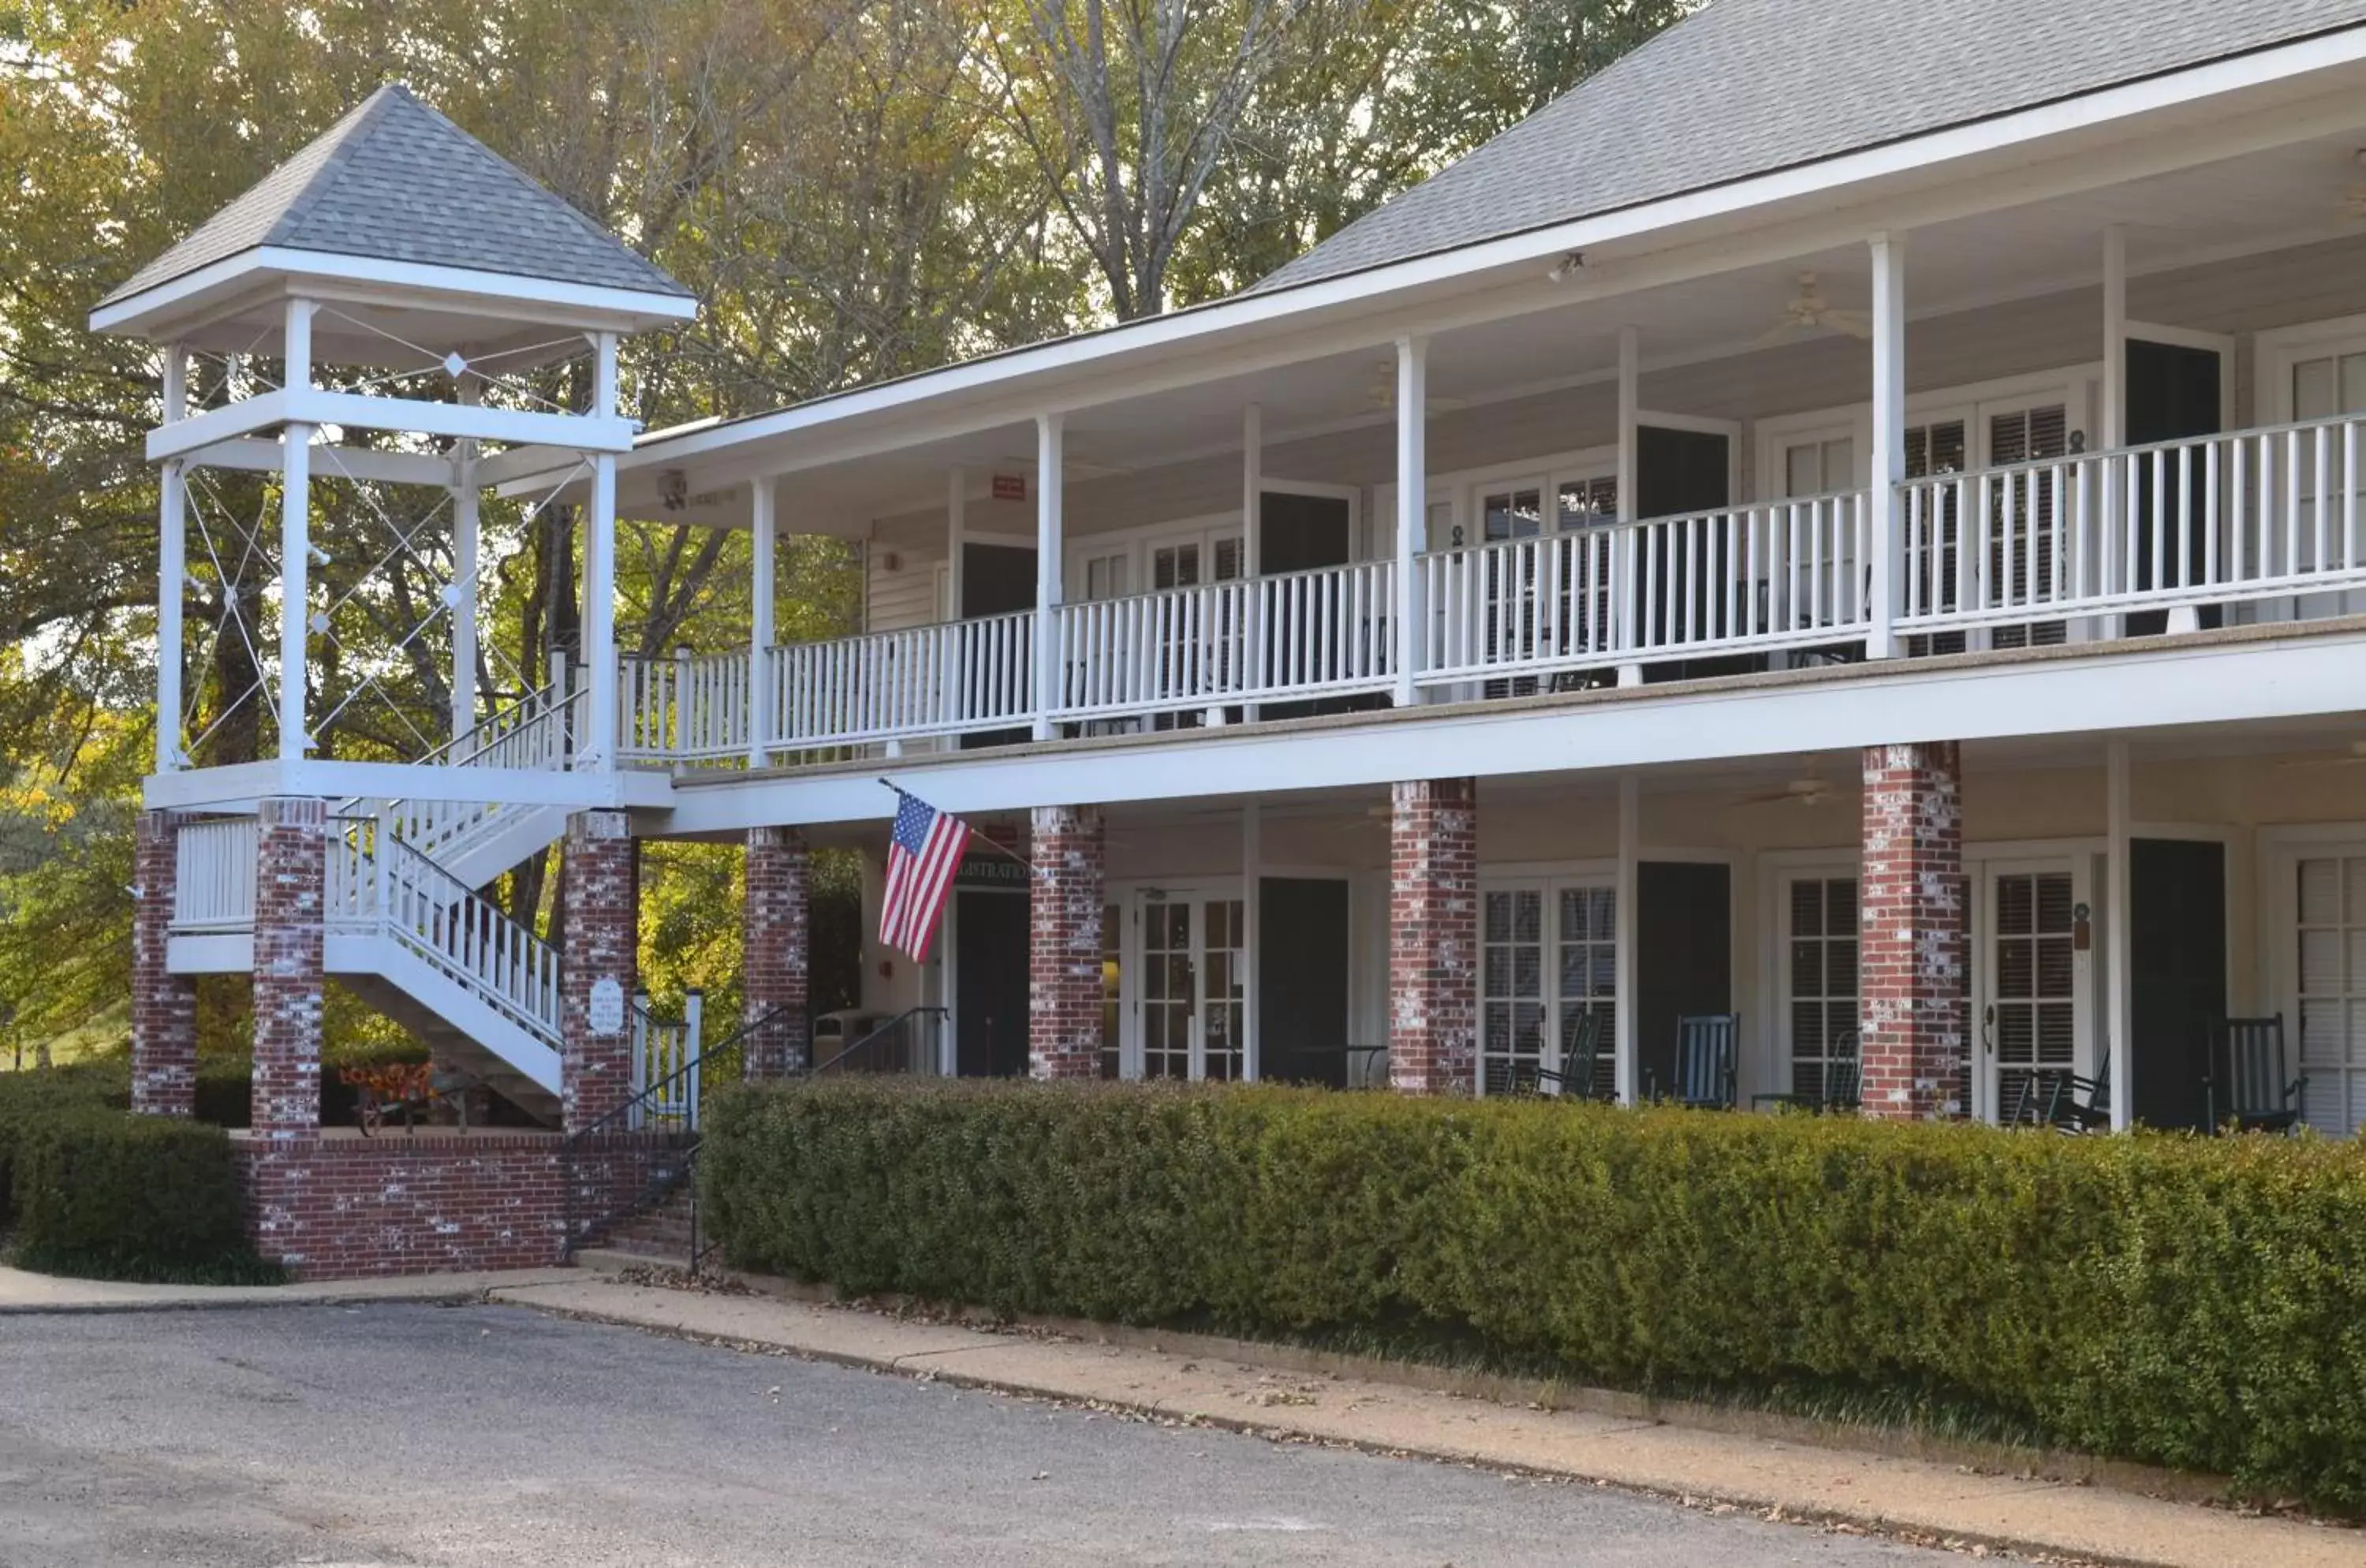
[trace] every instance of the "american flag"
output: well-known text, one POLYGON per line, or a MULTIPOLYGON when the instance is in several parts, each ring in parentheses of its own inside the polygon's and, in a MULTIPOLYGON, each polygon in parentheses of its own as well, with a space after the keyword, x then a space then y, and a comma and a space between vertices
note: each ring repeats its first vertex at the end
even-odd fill
POLYGON ((898 788, 899 807, 892 832, 882 911, 881 942, 925 962, 971 830, 963 822, 898 788))

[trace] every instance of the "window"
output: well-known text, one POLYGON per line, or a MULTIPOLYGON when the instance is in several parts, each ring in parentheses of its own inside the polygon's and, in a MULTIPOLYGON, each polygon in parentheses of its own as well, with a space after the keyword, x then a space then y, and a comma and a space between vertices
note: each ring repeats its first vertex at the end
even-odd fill
POLYGON ((2330 1135, 2350 1137, 2366 1119, 2366 853, 2303 858, 2297 865, 2299 1067, 2309 1081, 2303 1092, 2303 1116, 2310 1125, 2330 1135))
POLYGON ((1822 1098, 1835 1065, 1855 1062, 1858 1055, 1858 880, 1853 876, 1794 878, 1788 888, 1788 947, 1786 971, 1788 1033, 1793 1094, 1822 1098))
POLYGON ((1560 527, 1565 530, 1610 523, 1617 519, 1617 482, 1615 475, 1563 480, 1559 489, 1560 527))
POLYGON ((1616 897, 1607 884, 1586 882, 1488 890, 1482 897, 1480 1091, 1500 1094, 1537 1089, 1539 1067, 1558 1072, 1577 1070, 1569 1057, 1579 1041, 1581 1025, 1588 1009, 1604 1012, 1595 1092, 1606 1094, 1612 1087, 1617 971, 1616 897))
POLYGON ((1128 590, 1128 557, 1124 552, 1091 557, 1085 562, 1084 583, 1086 599, 1095 601, 1104 601, 1124 597, 1128 590))
MULTIPOLYGON (((1910 519, 1921 536, 1912 557, 1921 562, 1913 602, 1933 611, 1957 608, 1959 541, 1961 526, 1959 491, 1949 487, 1939 491, 1936 516, 1910 519)), ((1966 422, 1951 418, 1912 427, 1906 432, 1906 476, 1909 481, 1965 471, 1967 457, 1966 422)), ((1908 638, 1909 657, 1964 652, 1967 645, 1966 634, 1959 631, 1908 638)))
MULTIPOLYGON (((2055 537, 2056 474, 2041 470, 1990 480, 1989 581, 1999 592, 2009 587, 2011 603, 2031 604, 2054 598, 2057 562, 2055 537)), ((2062 457, 2068 451, 2067 406, 2057 402, 1989 414, 1989 464, 2006 466, 2062 457)), ((2067 624, 2056 621, 2033 625, 2000 626, 1991 632, 1991 646, 1999 649, 2059 645, 2067 640, 2067 624)))
POLYGON ((1851 436, 1805 442, 1786 446, 1785 453, 1784 497, 1805 498, 1841 492, 1855 487, 1854 439, 1851 436))
POLYGON ((2366 352, 2321 356, 2294 363, 2292 368, 2292 410, 2296 423, 2366 412, 2366 352))

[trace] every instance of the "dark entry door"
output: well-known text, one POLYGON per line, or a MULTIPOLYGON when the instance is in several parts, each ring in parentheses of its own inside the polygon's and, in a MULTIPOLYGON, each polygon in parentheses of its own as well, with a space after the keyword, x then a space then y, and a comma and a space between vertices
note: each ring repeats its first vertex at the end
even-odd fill
MULTIPOLYGON (((2131 339, 2126 344, 2126 440, 2132 445, 2179 440, 2220 433, 2222 356, 2214 350, 2131 339)), ((2148 523, 2137 530, 2135 581, 2143 588, 2198 580, 2205 565, 2206 536, 2200 523, 2207 496, 2207 474, 2197 461, 2186 489, 2172 491, 2167 510, 2164 546, 2172 562, 2183 536, 2188 570, 2183 573, 2161 571, 2154 557, 2155 477, 2149 462, 2136 465, 2136 515, 2148 523)), ((2155 635, 2167 630, 2168 611, 2131 614, 2125 620, 2129 635, 2155 635)), ((2201 625, 2214 627, 2221 622, 2218 606, 2201 607, 2201 625)), ((2166 481, 2174 488, 2179 484, 2173 466, 2166 481)))
POLYGON ((957 950, 955 978, 956 1071, 963 1077, 1017 1077, 1028 1072, 1029 989, 1029 901, 1027 897, 997 892, 961 891, 956 893, 957 950))
POLYGON ((2134 1092, 2129 1103, 2135 1118, 2153 1127, 2206 1129, 2207 1109, 2203 1088, 2210 1025, 2226 1013, 2225 867, 2222 844, 2184 840, 2138 840, 2131 844, 2131 1072, 2134 1092))
POLYGON ((1656 1085, 1662 1093, 1673 1092, 1678 1018, 1731 1011, 1730 872, 1724 863, 1645 863, 1639 867, 1637 980, 1638 1061, 1645 1085, 1656 1085))
MULTIPOLYGON (((965 619, 1026 611, 1035 606, 1037 552, 1031 547, 963 542, 961 616, 965 619)), ((1031 739, 1031 731, 1025 728, 966 734, 958 742, 963 749, 1020 743, 1031 739)))
MULTIPOLYGON (((1261 576, 1277 576, 1344 565, 1354 558, 1349 503, 1346 499, 1268 491, 1260 496, 1258 568, 1261 576)), ((1260 710, 1261 718, 1279 719, 1385 707, 1391 700, 1384 694, 1374 694, 1351 697, 1264 705, 1260 710)), ((1328 617, 1318 615, 1312 618, 1319 626, 1328 617)), ((1345 605, 1335 607, 1334 614, 1346 614, 1345 605)), ((1279 650, 1275 650, 1276 668, 1279 668, 1279 650)))
MULTIPOLYGON (((1638 429, 1636 517, 1643 519, 1687 516, 1721 510, 1731 503, 1729 438, 1722 434, 1644 425, 1638 429)), ((1718 543, 1706 544, 1700 560, 1687 558, 1696 542, 1672 537, 1662 546, 1657 569, 1648 581, 1639 579, 1640 623, 1652 637, 1674 636, 1679 628, 1678 607, 1666 592, 1669 584, 1693 583, 1693 626, 1703 627, 1711 604, 1722 604, 1725 574, 1731 567, 1718 543)), ((1646 680, 1660 681, 1752 671, 1765 667, 1763 655, 1677 660, 1647 668, 1646 680)))
POLYGON ((1257 1013, 1261 1077, 1346 1088, 1347 1082, 1348 961, 1348 884, 1342 880, 1261 878, 1257 1013))

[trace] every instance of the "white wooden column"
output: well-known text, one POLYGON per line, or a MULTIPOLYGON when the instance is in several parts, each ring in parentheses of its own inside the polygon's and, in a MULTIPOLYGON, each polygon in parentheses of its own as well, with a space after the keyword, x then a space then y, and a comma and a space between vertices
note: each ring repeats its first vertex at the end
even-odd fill
MULTIPOLYGON (((1620 329, 1618 346, 1617 434, 1617 506, 1619 518, 1631 523, 1639 517, 1639 333, 1631 325, 1620 329)), ((1616 640, 1621 649, 1631 649, 1640 640, 1641 629, 1636 623, 1639 537, 1632 529, 1621 529, 1615 536, 1613 623, 1620 631, 1616 640)), ((1643 665, 1628 660, 1617 668, 1619 686, 1639 686, 1643 681, 1643 665)))
POLYGON ((1870 240, 1873 280, 1872 449, 1870 469, 1870 579, 1867 656, 1886 660, 1898 653, 1894 621, 1905 599, 1902 500, 1901 489, 1906 478, 1905 236, 1883 233, 1870 240))
POLYGON ((1417 701, 1417 673, 1426 605, 1417 574, 1419 558, 1428 547, 1425 536, 1427 512, 1425 444, 1427 338, 1407 336, 1396 340, 1397 481, 1393 658, 1395 665, 1395 705, 1407 708, 1417 701))
MULTIPOLYGON (((452 618, 452 668, 450 683, 451 733, 456 739, 474 728, 477 667, 479 659, 479 582, 480 532, 480 493, 477 479, 478 443, 465 437, 455 444, 453 457, 454 577, 450 588, 449 606, 452 618)), ((465 405, 476 406, 481 400, 481 383, 464 378, 457 387, 458 400, 465 405)))
POLYGON ((1639 1049, 1639 897, 1640 838, 1639 778, 1628 773, 1618 781, 1618 832, 1615 894, 1615 1008, 1614 1058, 1616 1096, 1621 1103, 1633 1104, 1641 1093, 1639 1049))
MULTIPOLYGON (((307 641, 309 634, 309 569, 311 547, 309 537, 310 446, 316 429, 310 423, 291 423, 284 427, 282 441, 283 473, 279 723, 279 755, 286 763, 302 760, 310 745, 307 725, 307 641)), ((290 392, 311 386, 311 321, 316 308, 310 300, 294 299, 287 303, 285 320, 285 386, 290 392)))
MULTIPOLYGON (((1245 630, 1248 657, 1248 680, 1262 681, 1269 669, 1265 639, 1268 634, 1261 592, 1254 583, 1263 573, 1261 497, 1262 493, 1262 405, 1253 402, 1245 407, 1243 418, 1243 576, 1250 581, 1245 630)), ((1257 704, 1245 706, 1245 719, 1256 723, 1262 716, 1257 704)))
MULTIPOLYGON (((2102 269, 2104 359, 2097 448, 2113 452, 2126 445, 2126 231, 2113 223, 2104 229, 2102 269)), ((2103 465, 2102 518, 2095 543, 2102 577, 2101 587, 2104 592, 2124 592, 2134 587, 2135 560, 2125 550, 2123 514, 2126 502, 2121 465, 2112 462, 2103 465)), ((2123 635, 2125 617, 2117 615, 2097 617, 2092 624, 2098 636, 2113 639, 2123 635)))
POLYGON ((772 648, 776 641, 777 479, 759 476, 751 484, 751 595, 749 701, 749 760, 751 767, 764 766, 772 737, 771 732, 773 709, 772 648))
POLYGON ((2105 919, 2107 1036, 2112 1126, 2116 1131, 2127 1128, 2132 1100, 2132 831, 2130 760, 2127 740, 2115 738, 2106 743, 2107 848, 2105 919))
MULTIPOLYGON (((183 458, 166 458, 160 470, 160 525, 155 754, 156 772, 170 772, 183 766, 182 736, 184 649, 184 607, 186 589, 186 477, 183 458)), ((186 350, 175 343, 165 349, 163 372, 163 423, 175 423, 186 415, 186 350)))
POLYGON ((963 619, 966 485, 966 470, 957 467, 951 470, 948 479, 947 525, 948 571, 947 576, 947 602, 942 608, 942 619, 949 624, 963 619))
MULTIPOLYGON (((589 692, 584 747, 579 752, 579 765, 587 758, 596 771, 615 769, 618 730, 618 672, 614 615, 615 457, 601 452, 593 456, 593 479, 584 533, 582 641, 589 692)), ((617 406, 616 333, 597 333, 593 411, 595 417, 613 417, 617 406)))
POLYGON ((1243 807, 1242 822, 1243 922, 1242 929, 1243 1045, 1247 1076, 1255 1080, 1266 1077, 1259 1024, 1261 915, 1262 818, 1260 802, 1251 801, 1243 807))
POLYGON ((1049 739, 1053 734, 1053 714, 1060 703, 1063 672, 1058 611, 1063 601, 1064 533, 1064 452, 1065 415, 1058 413, 1038 415, 1038 467, 1037 611, 1035 633, 1036 706, 1033 733, 1036 739, 1049 739))

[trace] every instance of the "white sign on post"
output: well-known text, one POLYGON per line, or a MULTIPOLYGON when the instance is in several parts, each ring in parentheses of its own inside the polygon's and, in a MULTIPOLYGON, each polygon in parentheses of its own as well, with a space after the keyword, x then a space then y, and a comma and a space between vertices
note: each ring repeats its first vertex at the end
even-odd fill
POLYGON ((590 992, 587 1010, 589 1030, 594 1036, 614 1036, 623 1033, 625 1023, 625 997, 620 982, 613 977, 603 977, 595 982, 590 992))

